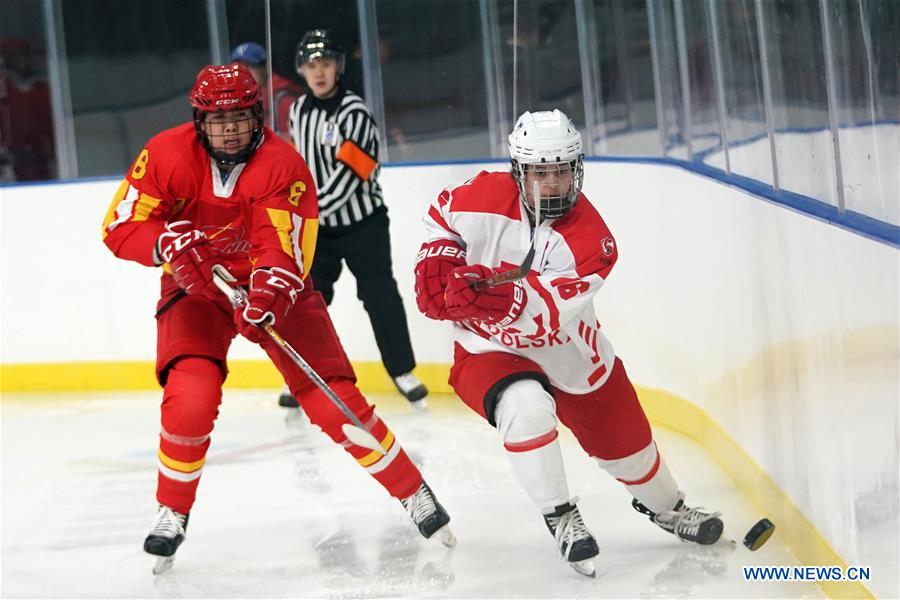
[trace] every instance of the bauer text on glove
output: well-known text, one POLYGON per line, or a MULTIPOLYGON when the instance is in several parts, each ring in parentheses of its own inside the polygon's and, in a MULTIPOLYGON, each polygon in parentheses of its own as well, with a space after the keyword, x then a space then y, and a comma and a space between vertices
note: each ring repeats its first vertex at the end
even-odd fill
POLYGON ((444 296, 449 274, 453 269, 465 265, 466 252, 453 240, 441 239, 423 244, 419 251, 415 268, 415 289, 417 306, 420 312, 431 319, 442 320, 450 318, 447 314, 444 296))

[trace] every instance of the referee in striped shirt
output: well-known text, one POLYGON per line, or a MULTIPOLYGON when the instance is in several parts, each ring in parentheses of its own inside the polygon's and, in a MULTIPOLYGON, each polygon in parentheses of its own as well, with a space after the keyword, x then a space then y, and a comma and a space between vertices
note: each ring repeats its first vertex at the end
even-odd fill
MULTIPOLYGON (((344 261, 357 280, 357 294, 369 316, 384 365, 399 391, 416 407, 425 408, 426 387, 412 374, 415 363, 405 313, 392 270, 388 216, 378 179, 378 131, 370 112, 362 98, 342 86, 339 80, 345 61, 343 49, 330 30, 315 29, 306 33, 297 48, 296 67, 310 91, 292 104, 289 114, 289 128, 293 144, 309 165, 317 185, 320 227, 311 274, 315 287, 330 306, 334 293, 334 284, 340 275, 344 261)), ((291 406, 289 393, 281 398, 281 405, 291 406)))

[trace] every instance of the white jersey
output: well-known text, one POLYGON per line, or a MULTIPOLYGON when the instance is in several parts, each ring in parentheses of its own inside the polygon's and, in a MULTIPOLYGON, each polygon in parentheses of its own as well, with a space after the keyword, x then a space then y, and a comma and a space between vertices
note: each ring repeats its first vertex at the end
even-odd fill
MULTIPOLYGON (((517 320, 503 328, 478 321, 455 322, 455 341, 471 354, 501 351, 521 356, 538 364, 552 385, 568 393, 583 394, 598 389, 609 377, 615 357, 612 345, 602 332, 594 310, 593 299, 617 259, 616 244, 605 223, 583 194, 564 217, 542 221, 537 231, 536 251, 530 272, 523 281, 528 303, 517 320)), ((481 264, 503 271, 520 266, 530 246, 532 228, 512 174, 483 172, 463 185, 445 189, 431 205, 424 219, 428 242, 443 239, 453 240, 466 250, 468 265, 481 264)))

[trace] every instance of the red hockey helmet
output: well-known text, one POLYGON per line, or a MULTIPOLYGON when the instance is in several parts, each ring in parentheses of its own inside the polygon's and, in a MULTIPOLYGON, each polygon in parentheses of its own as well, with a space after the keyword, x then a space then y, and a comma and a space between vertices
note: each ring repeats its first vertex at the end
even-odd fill
POLYGON ((249 70, 241 64, 234 63, 229 65, 208 66, 202 69, 198 74, 190 94, 190 101, 193 108, 193 118, 197 135, 203 146, 214 159, 223 164, 234 164, 246 162, 262 141, 263 129, 263 114, 259 87, 249 70), (250 117, 238 119, 232 122, 249 121, 250 142, 231 151, 214 147, 204 123, 211 113, 239 112, 250 110, 250 117))

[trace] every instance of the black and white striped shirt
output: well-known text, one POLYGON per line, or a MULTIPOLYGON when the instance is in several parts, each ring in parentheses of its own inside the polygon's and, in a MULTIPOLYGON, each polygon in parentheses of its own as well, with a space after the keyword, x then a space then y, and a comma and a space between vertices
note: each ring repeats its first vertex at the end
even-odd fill
POLYGON ((320 226, 330 228, 339 228, 352 226, 375 213, 385 210, 380 186, 377 178, 381 167, 378 163, 379 141, 378 130, 367 106, 359 96, 341 87, 331 99, 319 100, 310 93, 302 96, 291 105, 289 116, 289 128, 293 143, 308 164, 317 185, 320 226))

